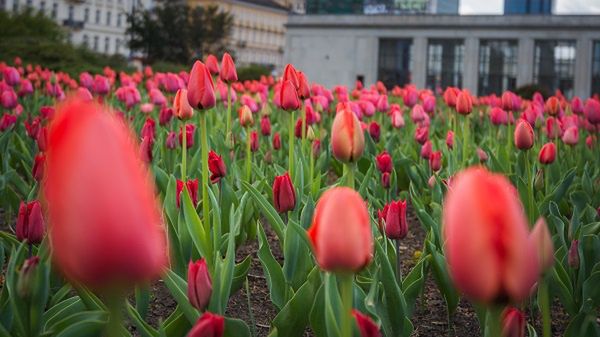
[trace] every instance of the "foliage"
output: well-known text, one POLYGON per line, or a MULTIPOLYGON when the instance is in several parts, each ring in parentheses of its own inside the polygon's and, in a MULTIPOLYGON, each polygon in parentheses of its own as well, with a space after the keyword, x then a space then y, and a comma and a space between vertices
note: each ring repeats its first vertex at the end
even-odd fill
POLYGON ((271 71, 268 67, 260 65, 249 65, 249 66, 237 68, 237 72, 239 81, 252 80, 259 80, 262 75, 266 76, 270 75, 271 71))
POLYGON ((552 95, 551 94, 546 87, 538 84, 530 84, 519 87, 515 91, 515 93, 525 99, 531 99, 536 92, 539 92, 545 98, 546 98, 552 95))

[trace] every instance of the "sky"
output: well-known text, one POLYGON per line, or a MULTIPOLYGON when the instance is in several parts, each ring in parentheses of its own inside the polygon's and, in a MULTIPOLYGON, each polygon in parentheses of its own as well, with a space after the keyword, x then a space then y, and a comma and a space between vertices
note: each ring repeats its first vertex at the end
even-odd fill
MULTIPOLYGON (((600 0, 556 0, 556 14, 600 14, 600 0)), ((504 0, 460 0, 460 14, 502 14, 503 10, 504 0)))

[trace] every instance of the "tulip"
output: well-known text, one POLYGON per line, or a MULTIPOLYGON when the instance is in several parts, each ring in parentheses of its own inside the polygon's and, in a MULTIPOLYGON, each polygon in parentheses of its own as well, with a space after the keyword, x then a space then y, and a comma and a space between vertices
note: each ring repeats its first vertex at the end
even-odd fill
POLYGON ((49 130, 44 195, 48 207, 50 244, 53 260, 68 279, 98 289, 105 289, 145 282, 162 273, 168 264, 167 242, 161 210, 156 198, 151 174, 138 156, 139 150, 127 126, 113 114, 92 103, 72 100, 59 107, 49 130))
POLYGON ((589 122, 592 124, 600 124, 600 103, 598 100, 590 98, 586 102, 584 109, 584 114, 589 122))
POLYGON ((26 241, 30 244, 40 244, 43 238, 45 229, 45 224, 40 203, 39 201, 35 200, 28 203, 21 202, 20 204, 16 226, 16 236, 19 241, 26 241))
POLYGON ((527 297, 539 274, 539 268, 536 249, 528 238, 528 227, 526 218, 516 190, 504 176, 492 173, 481 167, 473 167, 460 172, 452 179, 452 183, 444 202, 443 213, 443 233, 445 241, 444 248, 451 276, 457 288, 470 298, 486 303, 501 301, 506 297, 518 302, 527 297), (475 256, 480 263, 472 263, 475 256))
POLYGON ((574 239, 571 243, 568 254, 568 264, 571 268, 575 270, 579 268, 580 262, 578 247, 578 240, 574 239))
POLYGON ((229 83, 236 82, 238 78, 236 69, 235 64, 230 54, 226 52, 223 55, 221 64, 221 68, 220 77, 223 82, 229 83))
POLYGON ((47 148, 47 136, 48 138, 47 132, 47 128, 45 127, 41 127, 37 134, 36 138, 36 142, 38 147, 39 152, 45 152, 47 148))
POLYGON ((352 310, 352 314, 355 319, 360 332, 361 337, 381 337, 381 334, 379 328, 372 319, 368 316, 363 314, 357 310, 352 310))
POLYGON ((427 127, 417 127, 417 128, 415 131, 415 139, 418 143, 422 145, 426 143, 429 137, 429 128, 427 127))
POLYGON ((343 187, 334 187, 325 192, 317 203, 313 218, 312 224, 308 232, 309 237, 312 243, 317 261, 321 268, 326 271, 355 272, 359 271, 371 261, 373 253, 373 240, 369 216, 365 202, 359 194, 351 188, 343 187))
POLYGON ((205 65, 201 61, 196 61, 194 64, 189 77, 187 97, 189 103, 192 107, 203 110, 204 109, 209 109, 215 106, 216 100, 214 92, 214 85, 209 71, 205 65))
POLYGON ((209 304, 212 292, 212 284, 211 279, 206 262, 203 258, 195 262, 190 262, 188 265, 187 292, 188 300, 194 307, 200 311, 204 311, 209 304))
POLYGON ((261 134, 264 136, 269 136, 271 133, 271 123, 269 117, 265 115, 261 119, 261 124, 260 122, 261 130, 261 134))
POLYGON ((221 178, 225 177, 227 173, 227 169, 221 156, 217 155, 214 151, 211 150, 208 155, 208 161, 209 169, 211 173, 210 180, 213 184, 219 182, 221 178))
POLYGON ((299 98, 304 100, 310 97, 310 88, 307 77, 304 73, 300 71, 300 72, 297 73, 299 84, 297 91, 299 98))
POLYGON ((413 89, 409 89, 410 90, 407 90, 405 96, 404 94, 403 101, 404 105, 410 108, 413 108, 417 102, 418 98, 418 93, 417 91, 413 89))
POLYGON ((24 121, 24 125, 28 136, 33 139, 36 139, 41 126, 41 120, 39 117, 35 117, 30 123, 28 120, 24 121))
POLYGON ((539 264, 542 270, 546 270, 550 268, 553 264, 554 260, 554 250, 553 245, 552 238, 544 218, 539 218, 530 234, 531 243, 537 250, 537 255, 539 259, 539 264))
POLYGON ((39 264, 40 260, 39 256, 34 256, 25 260, 19 272, 17 282, 17 292, 20 298, 29 298, 32 293, 33 293, 34 289, 39 288, 39 286, 36 282, 36 275, 37 267, 39 264))
POLYGON ((185 187, 186 187, 191 200, 193 205, 196 206, 198 203, 198 179, 188 180, 184 185, 184 182, 178 179, 176 182, 176 200, 177 206, 179 209, 181 200, 181 193, 185 187))
POLYGON ((448 106, 453 108, 456 107, 457 101, 457 94, 454 88, 450 87, 449 87, 444 91, 443 98, 445 102, 448 106))
POLYGON ((315 139, 312 144, 312 154, 314 157, 318 157, 319 154, 321 149, 321 142, 319 139, 315 139))
POLYGON ((404 117, 403 119, 402 112, 398 110, 394 110, 391 114, 390 119, 391 117, 391 123, 394 128, 400 128, 404 126, 405 124, 404 117))
POLYGON ((453 149, 454 141, 454 132, 450 130, 447 133, 446 140, 446 144, 449 150, 453 149))
POLYGON ((432 146, 432 144, 430 140, 427 140, 423 145, 421 148, 420 153, 420 157, 424 159, 429 160, 433 151, 432 146))
POLYGON ((258 134, 256 131, 252 131, 250 135, 250 137, 251 151, 254 152, 258 151, 259 147, 259 139, 258 134))
POLYGON ((493 125, 504 125, 508 124, 508 113, 500 108, 496 107, 493 107, 490 111, 490 119, 493 125))
POLYGON ((240 125, 243 127, 247 127, 252 126, 254 122, 252 113, 250 109, 247 105, 243 105, 238 109, 239 121, 240 125))
POLYGON ((140 156, 143 162, 147 164, 151 163, 153 158, 152 151, 153 150, 154 138, 150 136, 144 136, 140 145, 140 156))
POLYGON ((377 122, 373 121, 369 124, 369 133, 374 142, 379 142, 380 138, 381 131, 380 126, 377 122))
POLYGON ((442 151, 435 151, 430 154, 429 159, 430 168, 434 171, 439 171, 441 168, 442 151))
POLYGON ((586 145, 590 150, 593 149, 596 137, 591 135, 588 135, 586 138, 586 145))
POLYGON ((571 126, 566 129, 563 134, 562 139, 562 140, 565 144, 573 146, 577 144, 578 143, 579 135, 579 131, 577 126, 571 126))
POLYGON ((208 312, 205 312, 199 319, 192 328, 186 337, 221 337, 224 335, 225 325, 225 320, 222 316, 208 312))
POLYGON ((18 99, 17 95, 12 88, 9 88, 9 89, 2 91, 0 95, 0 103, 2 107, 8 110, 14 109, 18 104, 18 99))
POLYGON ((515 104, 518 102, 517 99, 516 95, 510 91, 506 91, 501 95, 502 108, 507 111, 517 111, 519 108, 518 104, 515 104))
POLYGON ((284 69, 283 78, 283 82, 288 81, 290 81, 296 91, 300 86, 300 83, 298 77, 296 69, 291 64, 287 64, 284 69))
POLYGON ((545 165, 550 164, 554 162, 556 157, 556 146, 554 143, 550 142, 545 144, 544 144, 540 150, 539 155, 539 161, 540 163, 545 165))
POLYGON ((384 189, 389 189, 390 187, 390 173, 388 172, 383 172, 381 178, 382 187, 386 188, 384 189))
MULTIPOLYGON (((162 127, 163 126, 167 125, 171 120, 173 116, 173 109, 165 107, 164 107, 160 109, 159 118, 159 123, 162 127)), ((187 102, 187 98, 186 96, 186 100, 187 102)), ((189 106, 189 101, 188 104, 189 106)))
POLYGON ((193 115, 193 110, 188 100, 188 91, 185 89, 178 89, 173 102, 173 113, 177 118, 181 120, 185 120, 190 119, 193 115))
POLYGON ((294 187, 290 177, 287 171, 285 174, 280 176, 276 176, 273 185, 273 203, 276 209, 279 213, 283 213, 291 211, 295 208, 296 202, 296 197, 294 187))
POLYGON ((525 331, 526 325, 525 318, 524 314, 515 308, 509 307, 503 311, 502 316, 502 337, 525 337, 525 331))
POLYGON ((488 156, 486 152, 482 149, 478 147, 476 151, 480 162, 482 163, 487 161, 488 160, 488 156))
POLYGON ((582 101, 579 97, 575 96, 571 101, 571 111, 575 114, 579 115, 583 114, 584 110, 584 105, 582 101))
POLYGON ((546 113, 547 113, 552 116, 557 116, 560 110, 560 103, 557 97, 553 96, 547 100, 547 101, 544 108, 546 113))
POLYGON ((340 161, 345 163, 356 162, 362 155, 365 146, 364 135, 359 121, 354 113, 348 109, 341 109, 336 115, 332 124, 331 139, 333 155, 340 161))
POLYGON ((435 109, 436 101, 436 100, 435 96, 431 95, 427 95, 423 100, 423 110, 428 113, 433 113, 435 109))
POLYGON ((534 132, 530 124, 526 121, 522 119, 519 119, 516 126, 514 133, 514 141, 517 148, 521 150, 527 150, 533 147, 534 141, 534 132))
POLYGON ((215 55, 211 54, 210 54, 206 57, 205 64, 206 66, 212 75, 218 75, 219 73, 219 66, 218 61, 215 55))
POLYGON ((456 109, 458 113, 463 115, 467 115, 471 113, 473 108, 473 104, 472 99, 469 92, 467 91, 461 91, 458 95, 456 99, 456 109))
POLYGON ((297 110, 300 106, 300 101, 296 89, 291 81, 287 80, 282 83, 280 88, 279 93, 281 108, 287 111, 293 110, 297 110))
POLYGON ((17 120, 17 116, 13 115, 14 114, 5 113, 0 120, 0 131, 4 131, 8 129, 15 124, 16 124, 17 120))
POLYGON ((281 140, 280 135, 277 131, 274 135, 272 143, 274 151, 275 150, 279 150, 281 147, 281 140))
MULTIPOLYGON (((195 125, 191 124, 187 124, 185 125, 186 139, 186 149, 193 147, 194 143, 195 125)), ((179 136, 179 145, 180 143, 183 147, 183 135, 182 130, 180 127, 179 136)))
POLYGON ((399 240, 405 238, 408 232, 408 225, 406 219, 406 210, 407 202, 402 200, 397 201, 393 201, 385 205, 383 210, 379 215, 385 225, 384 230, 387 237, 394 240, 399 240))
POLYGON ((376 164, 378 169, 382 174, 388 172, 386 173, 391 173, 393 168, 393 162, 391 157, 387 151, 384 151, 376 157, 376 164))
POLYGON ((549 117, 546 121, 546 133, 548 138, 551 139, 555 139, 561 136, 561 129, 559 120, 554 118, 555 117, 549 117))
POLYGON ((3 78, 6 83, 10 86, 14 87, 18 85, 20 82, 20 75, 18 71, 15 67, 5 67, 3 71, 3 78))
POLYGON ((35 157, 34 159, 34 163, 32 169, 32 175, 34 179, 38 182, 40 182, 44 176, 45 166, 46 157, 44 153, 38 153, 35 157))

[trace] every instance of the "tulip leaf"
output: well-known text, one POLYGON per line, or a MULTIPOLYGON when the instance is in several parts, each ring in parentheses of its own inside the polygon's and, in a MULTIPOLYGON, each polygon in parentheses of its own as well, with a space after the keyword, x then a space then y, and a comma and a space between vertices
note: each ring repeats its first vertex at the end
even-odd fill
POLYGON ((426 240, 427 249, 431 256, 431 265, 434 278, 446 302, 448 312, 448 316, 452 315, 458 306, 459 296, 451 281, 448 273, 446 260, 443 254, 439 253, 431 242, 432 241, 426 240))
POLYGON ((343 305, 339 293, 335 276, 330 273, 325 273, 324 278, 324 303, 323 307, 325 320, 326 335, 330 337, 341 337, 341 328, 338 323, 339 319, 343 313, 343 305))
POLYGON ((284 243, 284 236, 283 229, 285 226, 282 219, 272 205, 267 201, 263 195, 258 192, 255 187, 249 184, 248 182, 242 181, 242 184, 245 190, 249 192, 264 214, 272 228, 275 232, 279 239, 282 244, 284 243))
POLYGON ((171 270, 167 270, 167 271, 164 275, 163 280, 165 284, 171 293, 176 302, 178 303, 179 307, 190 323, 190 324, 194 324, 200 315, 196 309, 191 305, 187 296, 187 282, 171 270))
POLYGON ((225 327, 223 337, 250 337, 251 335, 250 330, 247 324, 243 321, 239 319, 229 318, 225 318, 225 327))
POLYGON ((64 297, 68 295, 72 290, 72 289, 71 285, 67 283, 67 284, 63 285, 59 290, 55 292, 53 296, 52 296, 48 305, 50 307, 52 307, 59 303, 63 301, 64 297))
POLYGON ((83 321, 76 322, 68 327, 60 333, 55 336, 57 337, 85 337, 98 336, 105 327, 107 321, 97 320, 85 320, 83 321))
POLYGON ((375 167, 374 165, 370 165, 369 169, 368 169, 363 178, 360 186, 358 190, 358 193, 362 196, 366 195, 365 194, 365 192, 369 182, 371 181, 371 178, 373 174, 375 167))
POLYGON ((600 271, 595 271, 597 272, 592 273, 590 277, 584 281, 583 286, 583 295, 582 297, 584 300, 591 299, 596 306, 600 306, 600 287, 597 285, 600 284, 600 271))
POLYGON ((600 328, 596 321, 596 315, 586 312, 583 310, 572 318, 564 333, 564 337, 595 337, 600 336, 600 328))
POLYGON ((44 313, 43 320, 45 323, 44 330, 48 330, 49 327, 68 316, 80 312, 84 311, 86 309, 83 303, 79 297, 74 296, 57 304, 53 306, 44 313))
MULTIPOLYGON (((188 193, 184 193, 182 192, 180 196, 181 200, 181 207, 183 208, 183 212, 189 235, 195 247, 201 256, 205 258, 209 267, 212 263, 212 256, 211 245, 205 232, 203 224, 199 217, 188 193)), ((180 234, 180 240, 181 238, 181 232, 180 234)))
POLYGON ((127 303, 126 306, 127 311, 130 318, 132 320, 142 337, 158 337, 158 332, 147 323, 143 319, 140 314, 131 304, 127 303))
POLYGON ((419 295, 422 293, 425 282, 425 278, 427 271, 430 255, 426 255, 420 259, 420 260, 403 280, 402 285, 402 290, 404 294, 407 304, 407 308, 408 316, 412 316, 411 315, 414 309, 414 306, 419 295))
POLYGON ((25 336, 29 336, 29 326, 26 325, 28 314, 27 309, 24 302, 20 300, 17 290, 17 283, 18 275, 16 270, 17 268, 17 263, 21 263, 24 259, 25 246, 27 245, 23 241, 15 252, 14 248, 11 253, 11 257, 7 266, 6 273, 6 280, 5 287, 7 287, 13 315, 14 323, 16 323, 16 327, 20 335, 25 336))
POLYGON ((0 326, 0 337, 12 337, 11 335, 1 323, 0 326))
POLYGON ((71 326, 78 322, 87 321, 95 321, 107 323, 109 318, 108 312, 103 311, 86 311, 82 312, 75 313, 66 317, 61 320, 56 322, 51 326, 47 329, 54 334, 58 334, 66 330, 71 326))
POLYGON ((262 226, 258 223, 258 234, 259 248, 257 253, 263 269, 269 287, 271 302, 279 309, 283 308, 288 299, 288 295, 291 291, 287 285, 283 271, 281 266, 274 258, 270 249, 266 235, 262 226))
POLYGON ((159 328, 159 336, 163 337, 182 337, 186 336, 192 325, 187 319, 182 311, 179 305, 175 310, 159 328))
POLYGON ((238 291, 242 286, 247 276, 250 269, 252 260, 252 256, 248 255, 244 260, 239 263, 235 265, 234 272, 230 293, 232 294, 238 291))
POLYGON ((285 258, 283 266, 283 270, 287 283, 294 289, 298 289, 304 282, 308 273, 312 267, 310 262, 310 251, 305 245, 301 243, 303 233, 299 234, 294 230, 293 226, 300 226, 292 219, 288 219, 288 225, 285 230, 285 236, 286 238, 283 249, 285 258))

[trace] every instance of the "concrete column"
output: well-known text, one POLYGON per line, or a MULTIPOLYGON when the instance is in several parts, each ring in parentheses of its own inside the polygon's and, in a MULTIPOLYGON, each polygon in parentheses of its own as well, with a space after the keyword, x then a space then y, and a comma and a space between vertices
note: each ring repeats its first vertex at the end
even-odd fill
POLYGON ((479 57, 479 39, 475 37, 470 37, 465 40, 465 50, 463 70, 463 88, 468 89, 472 93, 477 93, 478 79, 479 57))
POLYGON ((574 84, 574 95, 579 96, 582 98, 588 98, 591 92, 591 84, 592 74, 591 70, 592 66, 592 56, 593 42, 591 39, 582 37, 578 39, 576 43, 575 63, 574 84))
POLYGON ((517 87, 533 83, 534 59, 534 41, 532 38, 528 38, 520 38, 518 44, 517 74, 517 87))
POLYGON ((412 74, 412 83, 418 88, 424 88, 426 84, 426 78, 427 56, 427 38, 422 36, 416 36, 413 40, 411 60, 413 69, 411 69, 412 74))

